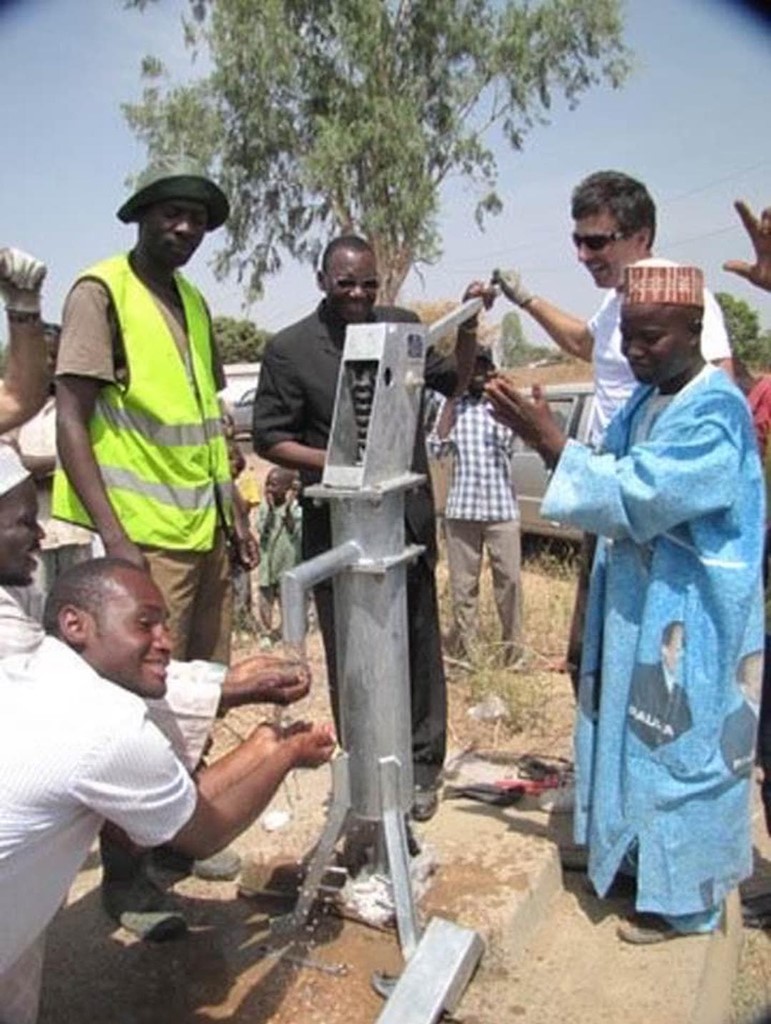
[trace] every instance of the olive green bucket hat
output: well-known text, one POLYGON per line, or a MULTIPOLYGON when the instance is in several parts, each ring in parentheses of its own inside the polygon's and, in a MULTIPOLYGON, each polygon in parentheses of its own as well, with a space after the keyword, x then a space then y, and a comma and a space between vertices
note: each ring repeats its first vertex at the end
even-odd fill
POLYGON ((217 185, 202 173, 200 169, 190 161, 180 160, 174 162, 154 163, 138 177, 136 190, 117 212, 117 217, 124 223, 130 223, 137 220, 141 211, 149 205, 170 200, 193 200, 203 204, 207 211, 207 231, 216 230, 227 220, 229 213, 229 204, 225 195, 217 185))

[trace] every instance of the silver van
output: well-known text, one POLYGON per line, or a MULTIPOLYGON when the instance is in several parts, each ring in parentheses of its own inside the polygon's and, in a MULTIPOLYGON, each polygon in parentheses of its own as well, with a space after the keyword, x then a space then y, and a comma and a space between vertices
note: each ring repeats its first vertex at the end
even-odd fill
MULTIPOLYGON (((582 531, 544 518, 540 514, 540 505, 548 484, 548 473, 540 456, 517 437, 512 458, 512 479, 521 514, 521 530, 523 534, 534 534, 576 540, 580 539, 582 531)), ((543 388, 544 396, 553 414, 567 435, 581 442, 587 441, 594 391, 593 383, 585 383, 548 385, 543 388)), ((529 394, 530 388, 521 390, 529 394)))

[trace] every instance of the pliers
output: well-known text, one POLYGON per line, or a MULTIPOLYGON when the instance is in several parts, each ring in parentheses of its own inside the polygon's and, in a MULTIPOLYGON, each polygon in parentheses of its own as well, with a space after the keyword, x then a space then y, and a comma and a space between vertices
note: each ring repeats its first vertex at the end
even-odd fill
POLYGON ((560 784, 560 777, 557 773, 540 779, 502 779, 492 783, 474 783, 457 786, 445 786, 443 794, 445 799, 466 798, 497 806, 511 806, 518 802, 526 795, 538 795, 549 789, 557 788, 560 784))

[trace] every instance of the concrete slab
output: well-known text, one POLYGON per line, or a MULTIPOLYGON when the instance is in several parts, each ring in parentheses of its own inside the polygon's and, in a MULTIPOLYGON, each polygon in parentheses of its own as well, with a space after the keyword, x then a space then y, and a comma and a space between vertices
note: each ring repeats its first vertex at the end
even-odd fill
MULTIPOLYGON (((468 1024, 491 1024, 498 1021, 531 1021, 535 1024, 599 1024, 652 1024, 724 1024, 729 1019, 732 986, 743 936, 737 897, 730 899, 725 927, 714 935, 679 939, 649 947, 632 947, 621 942, 615 933, 620 920, 632 910, 631 899, 599 900, 589 889, 583 873, 564 872, 559 895, 534 916, 526 905, 511 930, 529 937, 525 949, 511 951, 503 941, 491 948, 457 1013, 468 1024)), ((568 815, 549 815, 529 808, 508 811, 510 832, 542 833, 542 839, 567 841, 568 815)))
POLYGON ((562 880, 556 843, 557 831, 550 829, 546 814, 533 821, 512 808, 496 808, 463 799, 443 802, 435 818, 417 831, 420 839, 428 844, 438 857, 440 868, 434 883, 422 902, 426 916, 436 913, 478 931, 485 940, 488 950, 499 950, 509 957, 520 957, 549 913, 551 903, 561 890, 562 880))
MULTIPOLYGON (((627 947, 616 938, 617 922, 631 908, 622 900, 599 901, 585 889, 581 875, 561 872, 556 843, 569 841, 569 815, 537 811, 530 800, 505 810, 459 799, 443 802, 434 820, 415 829, 439 860, 440 868, 420 908, 427 918, 437 915, 479 932, 487 946, 481 965, 455 1015, 466 1024, 499 1024, 522 1020, 540 1024, 618 1024, 725 1024, 741 932, 736 905, 732 906, 726 934, 675 941, 648 948, 627 947)), ((98 907, 96 858, 91 859, 70 896, 70 904, 51 929, 41 1024, 87 1024, 105 1014, 120 1024, 189 1024, 204 1020, 227 1020, 234 1024, 361 1024, 376 1020, 384 1005, 369 988, 372 969, 399 970, 400 961, 395 936, 327 918, 306 935, 307 955, 348 965, 344 979, 260 959, 260 943, 266 940, 266 910, 253 902, 236 899, 233 883, 207 885, 190 879, 178 885, 194 930, 186 941, 153 948, 131 942, 113 931, 98 907)), ((257 825, 238 842, 242 852, 301 854, 318 834, 329 775, 309 772, 290 782, 276 804, 292 808, 295 820, 285 833, 266 834, 257 825)))

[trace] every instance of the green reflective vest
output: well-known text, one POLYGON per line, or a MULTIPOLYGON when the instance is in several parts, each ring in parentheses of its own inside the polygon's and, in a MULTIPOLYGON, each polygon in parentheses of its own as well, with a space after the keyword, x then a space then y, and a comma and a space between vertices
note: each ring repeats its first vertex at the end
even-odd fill
MULTIPOLYGON (((212 549, 215 531, 224 514, 230 520, 232 484, 213 369, 209 316, 200 292, 177 273, 175 279, 183 304, 188 331, 190 369, 186 369, 176 343, 153 296, 131 269, 126 255, 121 255, 96 264, 79 278, 98 280, 109 290, 127 358, 128 383, 102 386, 89 427, 92 446, 110 501, 129 538, 136 543, 159 548, 204 551, 212 549)), ((94 528, 93 522, 60 466, 55 473, 52 503, 53 516, 94 528)))

